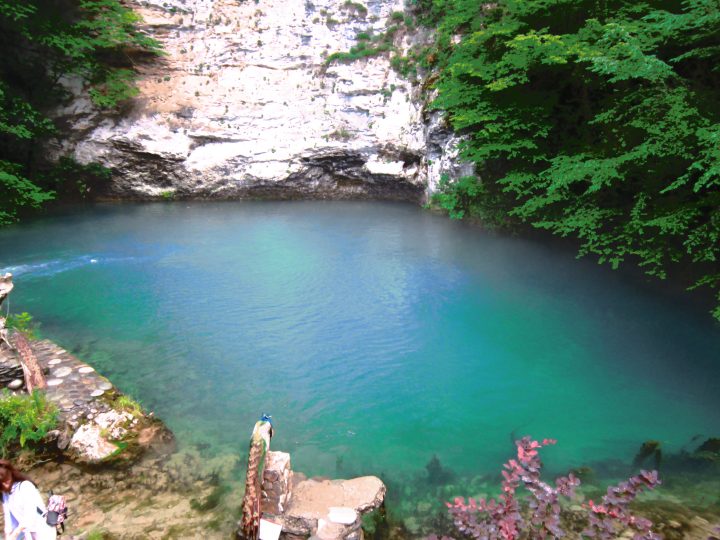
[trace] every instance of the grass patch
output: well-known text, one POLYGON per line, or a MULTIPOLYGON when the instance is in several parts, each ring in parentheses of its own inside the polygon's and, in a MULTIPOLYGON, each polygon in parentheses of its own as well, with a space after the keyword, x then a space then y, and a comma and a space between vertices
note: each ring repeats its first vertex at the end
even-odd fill
POLYGON ((87 540, 105 540, 111 537, 105 530, 101 529, 93 529, 88 533, 87 540))
MULTIPOLYGON (((408 18, 412 23, 412 18, 406 17, 404 13, 400 12, 393 12, 389 18, 389 21, 397 24, 391 24, 382 32, 377 34, 367 31, 360 32, 356 35, 357 45, 353 46, 348 52, 336 52, 329 55, 325 61, 325 66, 335 62, 347 63, 365 58, 374 57, 386 52, 395 50, 393 43, 396 35, 408 18)), ((409 67, 402 70, 410 73, 409 67)), ((346 2, 345 6, 353 4, 353 2, 346 2)))
POLYGON ((343 5, 343 9, 344 8, 353 12, 359 16, 363 18, 367 16, 368 10, 366 6, 361 3, 350 0, 346 0, 343 5))
POLYGON ((135 416, 141 416, 143 413, 141 404, 129 396, 127 395, 121 395, 116 398, 112 404, 112 407, 117 410, 127 412, 135 416))
POLYGON ((367 58, 377 56, 385 52, 392 50, 392 44, 383 42, 374 47, 369 45, 364 40, 357 45, 353 47, 347 52, 336 52, 329 55, 325 61, 325 64, 328 65, 334 62, 339 62, 346 63, 358 60, 363 58, 367 58))
POLYGON ((351 133, 344 127, 335 130, 328 135, 328 137, 337 140, 341 140, 346 141, 351 139, 355 136, 351 133))

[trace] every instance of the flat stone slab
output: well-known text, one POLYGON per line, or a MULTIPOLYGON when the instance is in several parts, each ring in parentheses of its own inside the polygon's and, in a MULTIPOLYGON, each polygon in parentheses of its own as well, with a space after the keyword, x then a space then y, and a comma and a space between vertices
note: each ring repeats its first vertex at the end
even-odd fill
POLYGON ((383 482, 376 476, 366 476, 347 480, 301 479, 294 483, 288 507, 281 513, 272 515, 272 521, 277 522, 288 537, 309 537, 321 540, 362 540, 361 515, 380 507, 384 500, 386 488, 383 482))
POLYGON ((57 378, 62 378, 67 376, 71 374, 72 372, 72 368, 67 366, 56 369, 52 373, 52 375, 57 378))
POLYGON ((352 510, 360 514, 368 512, 380 507, 385 497, 386 487, 380 478, 373 476, 365 476, 346 480, 318 480, 310 479, 301 481, 294 486, 292 498, 286 514, 300 517, 318 519, 327 519, 332 508, 337 515, 339 508, 352 510))

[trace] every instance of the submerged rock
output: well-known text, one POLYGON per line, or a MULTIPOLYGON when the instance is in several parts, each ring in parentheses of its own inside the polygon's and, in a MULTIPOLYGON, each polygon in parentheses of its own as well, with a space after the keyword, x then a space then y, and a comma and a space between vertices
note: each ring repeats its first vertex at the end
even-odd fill
POLYGON ((695 452, 698 453, 704 452, 720 454, 720 438, 710 438, 705 441, 697 448, 695 452))
POLYGON ((428 482, 433 485, 441 485, 449 483, 454 476, 451 470, 444 467, 441 463, 438 457, 434 454, 430 460, 426 465, 427 477, 428 482))
POLYGON ((652 461, 652 465, 655 469, 659 469, 662 461, 662 454, 661 445, 659 441, 650 440, 643 443, 640 448, 633 461, 633 467, 643 467, 647 461, 652 461))

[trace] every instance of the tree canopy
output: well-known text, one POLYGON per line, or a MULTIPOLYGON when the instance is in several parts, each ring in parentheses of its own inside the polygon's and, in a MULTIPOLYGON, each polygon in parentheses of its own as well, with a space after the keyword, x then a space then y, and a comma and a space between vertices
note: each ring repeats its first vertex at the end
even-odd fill
MULTIPOLYGON (((435 200, 457 217, 473 215, 495 224, 522 223, 579 240, 581 255, 593 254, 614 267, 631 260, 650 274, 662 278, 674 271, 692 274, 695 284, 720 288, 720 18, 718 0, 648 1, 618 0, 503 0, 486 4, 472 0, 418 0, 426 22, 438 27, 436 50, 431 55, 440 72, 434 107, 445 110, 454 128, 465 136, 460 155, 476 164, 477 176, 444 181, 435 200)), ((720 305, 713 314, 720 319, 720 305)))
POLYGON ((0 136, 0 225, 14 221, 23 210, 37 207, 54 197, 57 190, 67 190, 68 176, 103 174, 99 167, 82 167, 65 158, 53 171, 38 166, 37 152, 39 140, 55 133, 56 127, 46 113, 66 97, 61 81, 63 77, 73 76, 81 78, 89 87, 90 97, 98 107, 111 108, 138 92, 134 84, 133 59, 142 54, 158 54, 160 50, 157 42, 136 29, 139 16, 116 0, 0 0, 0 136))

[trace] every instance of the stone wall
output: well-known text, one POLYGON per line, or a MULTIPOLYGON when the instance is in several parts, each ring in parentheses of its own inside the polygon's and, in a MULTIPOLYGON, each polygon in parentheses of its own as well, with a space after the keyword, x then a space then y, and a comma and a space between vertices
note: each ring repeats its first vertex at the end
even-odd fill
MULTIPOLYGON (((150 448, 172 447, 174 443, 172 435, 163 424, 119 392, 108 379, 97 373, 95 369, 49 340, 33 340, 28 343, 40 368, 47 377, 47 387, 42 390, 48 401, 58 408, 58 425, 48 433, 45 442, 49 447, 53 446, 66 457, 73 461, 88 464, 108 463, 127 463, 133 461, 150 448)), ((0 343, 0 388, 7 387, 15 393, 25 393, 23 374, 18 353, 5 344, 0 343)))
POLYGON ((291 468, 290 457, 289 453, 279 452, 268 452, 266 460, 265 469, 263 474, 261 507, 263 511, 269 514, 282 514, 287 508, 291 500, 292 494, 292 487, 293 473, 291 468))
POLYGON ((345 480, 309 479, 301 473, 293 473, 289 453, 268 451, 263 479, 263 497, 261 501, 261 509, 264 519, 282 525, 281 538, 287 540, 301 540, 312 536, 324 540, 359 540, 363 539, 362 522, 362 515, 382 507, 386 491, 385 485, 378 477, 368 476, 345 480))

